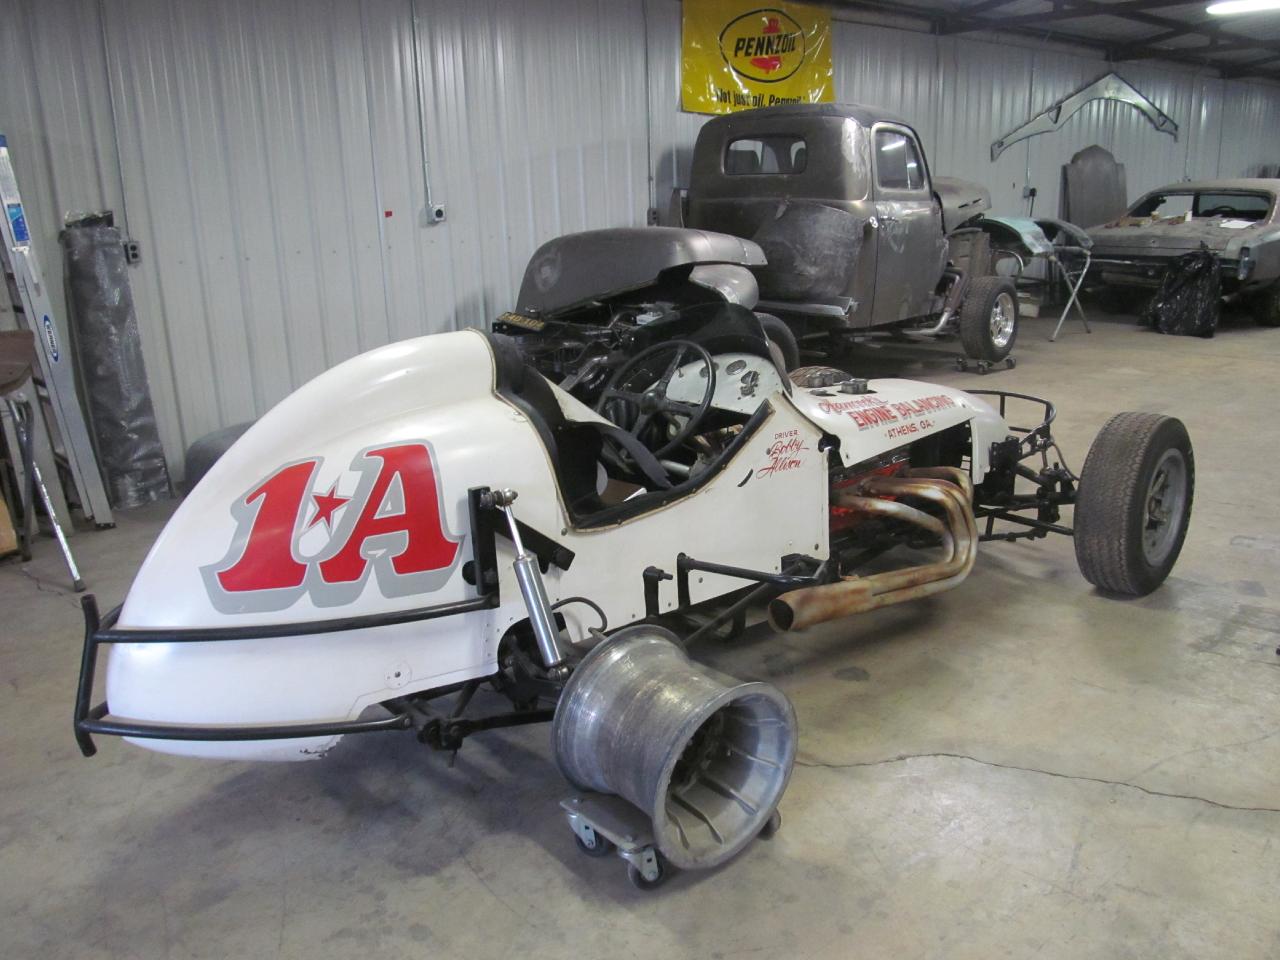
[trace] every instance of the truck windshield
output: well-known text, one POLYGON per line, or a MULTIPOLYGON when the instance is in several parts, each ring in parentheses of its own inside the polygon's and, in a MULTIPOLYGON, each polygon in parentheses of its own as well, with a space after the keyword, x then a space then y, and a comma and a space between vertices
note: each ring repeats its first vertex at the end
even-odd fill
POLYGON ((724 160, 724 172, 729 175, 774 174, 797 174, 804 171, 807 159, 807 147, 804 138, 790 135, 770 135, 772 136, 735 139, 728 144, 724 160))

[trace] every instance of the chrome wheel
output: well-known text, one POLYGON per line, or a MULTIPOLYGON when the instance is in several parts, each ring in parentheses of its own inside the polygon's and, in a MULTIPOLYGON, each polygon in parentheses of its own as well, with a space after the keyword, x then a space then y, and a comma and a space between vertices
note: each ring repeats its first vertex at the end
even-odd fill
POLYGON ((996 298, 991 310, 990 321, 990 335, 993 346, 1000 350, 1008 346, 1013 338, 1016 324, 1016 308, 1012 296, 1006 292, 1001 292, 996 298))
POLYGON ((1186 501, 1188 472, 1185 458, 1178 449, 1168 449, 1157 464, 1147 491, 1142 539, 1143 554, 1147 562, 1154 566, 1163 563, 1178 538, 1186 501))

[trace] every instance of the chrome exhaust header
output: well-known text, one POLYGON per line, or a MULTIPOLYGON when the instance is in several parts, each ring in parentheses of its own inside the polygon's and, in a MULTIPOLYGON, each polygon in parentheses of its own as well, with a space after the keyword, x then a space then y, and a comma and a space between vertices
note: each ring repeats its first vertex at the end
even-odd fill
POLYGON ((951 589, 965 579, 974 565, 979 537, 973 512, 972 484, 967 474, 959 468, 938 467, 908 470, 903 477, 869 477, 850 490, 835 494, 834 504, 871 516, 887 517, 911 524, 941 541, 942 558, 934 562, 862 577, 850 576, 835 582, 791 591, 773 600, 769 606, 769 621, 775 628, 786 632, 951 589), (941 517, 903 501, 919 501, 942 512, 941 517))

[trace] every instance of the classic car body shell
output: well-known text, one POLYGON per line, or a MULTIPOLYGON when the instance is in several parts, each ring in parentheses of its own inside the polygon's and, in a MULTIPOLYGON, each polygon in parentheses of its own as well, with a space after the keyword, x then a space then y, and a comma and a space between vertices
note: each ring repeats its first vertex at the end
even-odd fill
MULTIPOLYGON (((694 486, 593 525, 568 508, 551 451, 529 411, 504 392, 502 368, 489 335, 470 330, 418 338, 382 347, 332 368, 281 402, 230 448, 179 507, 148 554, 124 602, 116 630, 259 626, 374 616, 471 598, 465 563, 472 554, 468 491, 480 487, 517 490, 516 516, 576 554, 568 570, 552 566, 544 576, 551 602, 584 595, 599 603, 614 628, 646 616, 643 570, 650 565, 671 570, 682 551, 706 561, 777 572, 785 555, 826 556, 829 549, 829 468, 822 440, 836 436, 844 463, 857 464, 933 433, 968 422, 974 480, 985 474, 992 445, 1007 436, 1007 427, 986 403, 953 388, 902 380, 874 380, 865 396, 787 387, 772 361, 756 357, 759 389, 749 432, 694 486), (274 509, 266 482, 301 468, 296 508, 279 515, 273 535, 287 545, 266 576, 282 565, 307 571, 293 583, 230 587, 226 572, 241 565, 253 537, 274 509), (405 575, 399 563, 413 535, 380 526, 375 536, 356 535, 360 524, 406 524, 412 508, 417 523, 429 514, 443 559, 426 574, 405 575), (369 480, 391 449, 408 448, 428 465, 428 477, 397 474, 381 494, 370 493, 369 480), (342 555, 360 572, 332 578, 326 565, 342 555)), ((497 540, 498 601, 494 607, 413 623, 283 637, 173 643, 112 643, 105 678, 111 714, 139 722, 202 726, 323 723, 350 719, 389 699, 495 673, 500 638, 528 614, 513 574, 510 542, 497 540)), ((295 760, 320 756, 339 738, 234 741, 133 740, 149 749, 203 756, 295 760)), ((702 572, 688 580, 689 601, 697 603, 737 590, 742 581, 702 572)), ((573 605, 562 610, 570 636, 580 639, 597 620, 587 607, 573 605)), ((568 394, 547 383, 563 415, 573 422, 600 418, 568 394)), ((678 605, 676 586, 667 582, 657 596, 660 611, 678 605)))
POLYGON ((766 308, 827 317, 838 326, 865 328, 929 315, 938 309, 937 287, 948 258, 947 233, 991 206, 989 195, 982 187, 957 180, 933 181, 919 137, 907 121, 883 109, 855 104, 797 104, 755 110, 714 118, 701 127, 694 150, 686 222, 691 226, 756 240, 764 249, 771 267, 757 271, 766 308), (733 144, 755 139, 792 138, 802 141, 804 160, 793 172, 731 172, 728 161, 733 144), (881 129, 903 134, 913 142, 923 170, 923 186, 909 189, 883 186, 877 172, 875 137, 881 129), (841 212, 845 219, 818 211, 819 207, 841 212))
POLYGON ((1116 285, 1153 286, 1158 284, 1168 261, 1205 246, 1220 259, 1224 289, 1248 292, 1260 289, 1280 280, 1280 179, 1238 178, 1174 183, 1142 195, 1129 209, 1138 211, 1153 195, 1209 192, 1218 195, 1266 193, 1271 199, 1270 211, 1260 220, 1248 226, 1230 226, 1230 218, 1204 217, 1175 222, 1128 223, 1125 218, 1090 229, 1095 270, 1105 282, 1116 285))

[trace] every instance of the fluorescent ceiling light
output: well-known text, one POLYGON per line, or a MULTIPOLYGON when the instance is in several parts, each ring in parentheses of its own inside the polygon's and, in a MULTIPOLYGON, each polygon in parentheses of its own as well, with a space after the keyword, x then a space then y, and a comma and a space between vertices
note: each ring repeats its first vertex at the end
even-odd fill
POLYGON ((1221 0, 1223 1, 1209 4, 1206 8, 1207 13, 1217 15, 1227 15, 1280 10, 1280 0, 1221 0))

